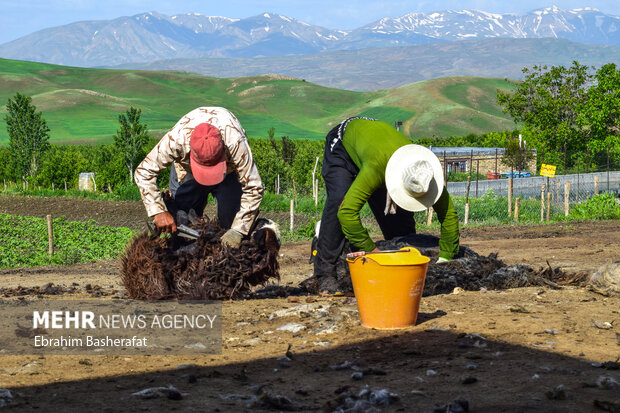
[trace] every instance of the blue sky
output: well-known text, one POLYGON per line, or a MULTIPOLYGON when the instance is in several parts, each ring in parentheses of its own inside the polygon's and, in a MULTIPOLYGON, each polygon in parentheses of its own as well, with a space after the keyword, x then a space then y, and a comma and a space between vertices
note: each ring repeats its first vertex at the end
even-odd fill
POLYGON ((427 12, 450 9, 454 10, 475 9, 498 13, 516 13, 521 14, 538 8, 556 5, 563 9, 594 7, 608 14, 620 15, 620 0, 522 0, 518 2, 503 0, 436 0, 432 1, 330 0, 221 0, 217 1, 209 0, 176 1, 162 0, 105 0, 101 1, 83 0, 0 0, 0 44, 48 27, 58 26, 84 20, 104 20, 151 11, 155 11, 169 15, 193 12, 237 18, 249 17, 264 12, 273 12, 332 29, 352 29, 374 21, 382 17, 397 17, 410 12, 427 12))

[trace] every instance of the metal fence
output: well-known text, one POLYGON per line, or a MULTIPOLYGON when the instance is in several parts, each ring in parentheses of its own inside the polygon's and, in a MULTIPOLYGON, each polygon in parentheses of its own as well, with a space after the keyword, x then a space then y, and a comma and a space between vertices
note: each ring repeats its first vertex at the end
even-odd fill
MULTIPOLYGON (((582 174, 562 175, 551 178, 538 176, 532 177, 512 178, 512 197, 529 198, 539 198, 543 184, 545 192, 551 192, 553 198, 557 198, 565 192, 566 182, 570 183, 569 202, 580 202, 602 192, 620 194, 620 171, 611 171, 582 174)), ((508 197, 510 178, 475 181, 470 183, 469 197, 478 198, 491 191, 497 196, 508 197)), ((467 196, 468 182, 447 182, 448 192, 453 196, 467 196)))

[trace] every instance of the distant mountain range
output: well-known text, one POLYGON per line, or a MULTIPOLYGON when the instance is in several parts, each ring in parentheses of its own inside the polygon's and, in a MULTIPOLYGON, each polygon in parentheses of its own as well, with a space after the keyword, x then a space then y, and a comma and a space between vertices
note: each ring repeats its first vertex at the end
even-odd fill
POLYGON ((558 38, 595 45, 620 46, 620 17, 608 15, 592 8, 568 10, 551 7, 530 12, 524 15, 495 14, 471 10, 424 13, 410 13, 398 18, 384 18, 354 30, 331 30, 277 14, 267 13, 249 18, 239 19, 192 14, 168 16, 152 12, 106 21, 86 21, 45 29, 0 45, 0 57, 88 67, 150 62, 166 59, 225 58, 245 58, 316 54, 320 52, 417 45, 492 38, 558 38))
POLYGON ((500 38, 400 47, 374 48, 346 51, 330 51, 305 55, 246 58, 173 59, 143 63, 135 63, 119 65, 113 68, 156 70, 174 70, 227 78, 275 73, 302 79, 321 85, 335 88, 362 91, 385 89, 423 80, 448 76, 463 75, 519 79, 523 77, 522 68, 537 65, 561 65, 570 66, 575 59, 584 65, 598 67, 611 62, 620 63, 620 46, 609 46, 587 45, 562 39, 514 39, 500 38))

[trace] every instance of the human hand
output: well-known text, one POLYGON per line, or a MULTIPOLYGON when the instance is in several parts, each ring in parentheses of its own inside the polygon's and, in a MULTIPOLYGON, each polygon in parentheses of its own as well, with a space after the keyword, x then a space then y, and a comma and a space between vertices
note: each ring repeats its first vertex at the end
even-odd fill
MULTIPOLYGON (((364 251, 355 251, 357 252, 352 252, 348 254, 347 253, 347 258, 353 258, 361 256, 363 256, 368 252, 364 251)), ((376 248, 372 250, 372 252, 381 251, 377 248, 376 248)))
POLYGON ((162 232, 167 233, 173 233, 177 231, 177 228, 174 220, 172 216, 169 211, 164 211, 154 216, 154 223, 157 228, 162 232))
POLYGON ((221 244, 224 245, 228 246, 232 248, 238 248, 243 237, 243 234, 233 229, 229 229, 221 238, 221 244))

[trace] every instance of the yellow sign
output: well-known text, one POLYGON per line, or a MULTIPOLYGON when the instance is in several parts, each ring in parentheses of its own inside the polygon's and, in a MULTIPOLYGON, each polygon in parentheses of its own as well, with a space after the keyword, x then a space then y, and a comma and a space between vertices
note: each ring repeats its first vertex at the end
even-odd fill
POLYGON ((556 166, 552 165, 544 164, 541 165, 540 175, 543 176, 552 178, 555 176, 556 166))

